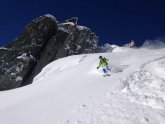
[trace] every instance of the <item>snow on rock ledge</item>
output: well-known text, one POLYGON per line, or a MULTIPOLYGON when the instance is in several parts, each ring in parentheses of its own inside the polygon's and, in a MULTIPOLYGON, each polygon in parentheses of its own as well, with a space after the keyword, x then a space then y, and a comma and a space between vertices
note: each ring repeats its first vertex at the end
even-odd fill
POLYGON ((44 16, 49 18, 56 22, 57 21, 55 17, 53 15, 47 14, 45 15, 44 16))
POLYGON ((21 59, 25 61, 29 61, 31 59, 36 60, 31 54, 23 53, 22 55, 17 57, 17 59, 21 59))

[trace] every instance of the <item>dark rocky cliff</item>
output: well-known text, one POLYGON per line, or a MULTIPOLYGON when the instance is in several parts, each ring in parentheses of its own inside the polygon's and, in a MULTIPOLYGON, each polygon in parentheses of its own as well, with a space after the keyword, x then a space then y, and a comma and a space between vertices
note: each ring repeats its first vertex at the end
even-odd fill
POLYGON ((97 52, 98 38, 89 28, 77 25, 78 18, 74 17, 63 22, 64 23, 59 23, 53 16, 49 15, 44 15, 34 20, 26 26, 24 30, 19 37, 18 37, 12 42, 6 46, 0 49, 0 90, 6 90, 16 88, 31 83, 33 79, 42 69, 45 66, 56 59, 72 55, 87 53, 92 53, 97 52))

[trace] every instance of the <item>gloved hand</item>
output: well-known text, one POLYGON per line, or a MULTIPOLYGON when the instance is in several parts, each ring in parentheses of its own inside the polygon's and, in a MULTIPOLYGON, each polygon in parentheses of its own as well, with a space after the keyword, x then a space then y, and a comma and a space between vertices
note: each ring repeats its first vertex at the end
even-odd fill
POLYGON ((99 67, 96 68, 99 69, 99 67))

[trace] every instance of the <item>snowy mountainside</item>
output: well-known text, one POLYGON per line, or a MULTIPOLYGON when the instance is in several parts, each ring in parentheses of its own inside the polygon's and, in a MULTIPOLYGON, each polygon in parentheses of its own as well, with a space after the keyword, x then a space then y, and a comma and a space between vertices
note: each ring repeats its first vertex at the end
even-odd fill
POLYGON ((128 50, 129 49, 131 48, 129 47, 124 47, 126 46, 122 47, 115 45, 111 45, 107 43, 98 48, 100 50, 98 51, 103 53, 108 52, 123 52, 128 50))
POLYGON ((165 57, 164 55, 165 49, 158 49, 154 50, 144 49, 135 49, 119 47, 116 46, 111 52, 104 53, 76 55, 59 59, 51 63, 44 68, 42 70, 34 79, 32 84, 27 86, 7 91, 0 92, 0 121, 4 124, 54 124, 52 123, 59 124, 165 124, 165 75, 164 77, 165 69, 165 57), (111 76, 107 77, 101 76, 96 68, 99 62, 98 57, 101 55, 109 59, 109 67, 112 69, 111 76))

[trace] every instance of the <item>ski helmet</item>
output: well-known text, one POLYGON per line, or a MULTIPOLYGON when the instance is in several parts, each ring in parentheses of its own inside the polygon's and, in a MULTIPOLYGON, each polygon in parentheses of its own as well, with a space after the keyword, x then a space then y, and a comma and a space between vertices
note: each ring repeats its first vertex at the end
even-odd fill
POLYGON ((99 56, 99 59, 102 59, 102 56, 99 56))

